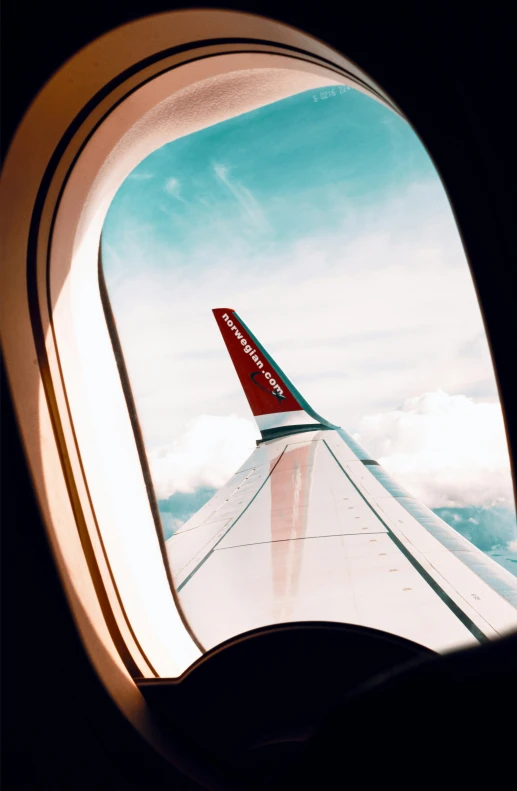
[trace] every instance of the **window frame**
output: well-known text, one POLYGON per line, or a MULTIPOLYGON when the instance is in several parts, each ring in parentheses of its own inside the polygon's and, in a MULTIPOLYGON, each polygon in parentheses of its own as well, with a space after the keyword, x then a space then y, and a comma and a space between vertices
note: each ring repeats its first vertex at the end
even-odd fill
MULTIPOLYGON (((65 298, 66 269, 70 266, 87 268, 90 285, 97 276, 98 249, 103 220, 115 189, 143 156, 127 147, 120 155, 121 168, 106 191, 91 195, 92 182, 106 164, 106 152, 95 148, 99 135, 116 112, 134 104, 141 90, 155 88, 159 78, 186 79, 182 87, 211 78, 226 56, 229 73, 236 70, 278 68, 305 76, 304 90, 333 77, 337 83, 353 85, 400 112, 378 86, 346 58, 306 34, 265 18, 223 11, 187 11, 162 14, 138 20, 106 34, 76 55, 49 81, 29 109, 14 138, 5 163, 1 181, 3 257, 1 274, 2 334, 3 351, 20 429, 47 535, 74 618, 91 661, 113 698, 133 723, 152 740, 151 727, 146 708, 133 679, 162 675, 177 676, 199 656, 200 650, 181 615, 173 585, 163 563, 161 535, 140 463, 136 472, 154 528, 154 558, 161 557, 162 573, 178 615, 178 642, 183 641, 183 655, 167 668, 159 667, 126 609, 112 566, 96 494, 92 491, 84 452, 84 433, 72 395, 73 332, 67 338, 67 319, 74 315, 65 298), (72 192, 73 183, 90 150, 99 168, 90 172, 91 184, 83 196, 72 192)), ((106 356, 118 378, 117 404, 125 403, 125 441, 132 446, 133 460, 138 459, 138 428, 120 378, 112 337, 106 324, 98 327, 106 356)), ((231 108, 234 115, 252 108, 231 108)), ((95 296, 102 308, 101 290, 95 296)))

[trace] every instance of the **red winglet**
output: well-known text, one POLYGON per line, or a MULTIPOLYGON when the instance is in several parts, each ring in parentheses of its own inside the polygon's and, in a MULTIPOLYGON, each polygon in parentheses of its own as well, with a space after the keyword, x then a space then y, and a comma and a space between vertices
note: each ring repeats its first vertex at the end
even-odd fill
POLYGON ((247 398, 254 416, 299 411, 303 409, 284 381, 276 368, 265 355, 263 350, 255 339, 251 337, 249 331, 245 330, 232 309, 226 308, 213 309, 214 315, 247 398))

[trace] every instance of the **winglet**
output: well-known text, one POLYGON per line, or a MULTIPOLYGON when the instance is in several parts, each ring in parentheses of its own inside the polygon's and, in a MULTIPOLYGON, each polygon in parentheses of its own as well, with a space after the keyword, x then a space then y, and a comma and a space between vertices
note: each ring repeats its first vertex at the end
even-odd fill
POLYGON ((236 313, 231 308, 220 308, 212 310, 250 406, 263 438, 268 439, 300 431, 333 428, 338 428, 322 418, 312 409, 236 313))

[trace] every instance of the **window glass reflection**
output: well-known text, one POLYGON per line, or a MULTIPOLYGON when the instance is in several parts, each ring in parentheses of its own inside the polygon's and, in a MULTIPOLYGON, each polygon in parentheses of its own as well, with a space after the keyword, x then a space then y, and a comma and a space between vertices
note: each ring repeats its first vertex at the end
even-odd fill
MULTIPOLYGON (((423 146, 406 122, 366 95, 342 85, 293 96, 171 142, 153 153, 130 174, 113 201, 103 229, 102 256, 104 273, 146 446, 166 540, 175 536, 171 565, 188 612, 187 578, 208 553, 218 552, 217 564, 202 572, 229 580, 229 523, 255 497, 254 511, 267 511, 267 542, 248 511, 240 517, 239 533, 250 532, 235 561, 250 583, 249 595, 240 600, 219 581, 220 608, 233 596, 235 630, 250 628, 249 613, 255 609, 258 621, 322 617, 318 602, 325 597, 328 617, 353 621, 353 604, 342 591, 322 593, 332 576, 319 573, 318 550, 307 556, 307 541, 316 538, 314 502, 319 502, 317 521, 328 526, 345 506, 347 494, 330 510, 329 502, 339 488, 338 464, 326 446, 300 442, 284 452, 293 464, 283 479, 275 449, 266 451, 232 479, 256 448, 260 435, 212 314, 213 308, 232 304, 314 408, 344 430, 339 434, 367 472, 446 548, 462 535, 517 577, 517 531, 506 443, 494 375, 469 269, 444 189, 423 146), (259 555, 272 571, 267 592, 252 571, 259 555), (313 608, 298 606, 299 585, 311 590, 313 608), (259 491, 258 476, 269 476, 269 486, 259 491), (195 529, 197 545, 188 546, 187 533, 195 529), (327 472, 313 472, 316 455, 327 472), (263 543, 254 556, 249 547, 263 543)), ((471 566, 510 602, 513 588, 473 558, 471 566)), ((386 543, 385 529, 358 499, 356 506, 366 534, 377 524, 379 548, 386 543)), ((222 637, 213 626, 212 641, 222 637)))

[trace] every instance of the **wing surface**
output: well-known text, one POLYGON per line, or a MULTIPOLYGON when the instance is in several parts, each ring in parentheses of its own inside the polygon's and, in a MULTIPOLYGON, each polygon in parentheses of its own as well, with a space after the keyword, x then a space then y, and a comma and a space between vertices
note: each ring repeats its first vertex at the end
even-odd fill
MULTIPOLYGON (((517 628, 517 579, 456 532, 398 484, 346 432, 319 418, 309 430, 309 424, 282 425, 282 435, 259 442, 256 450, 220 491, 175 533, 166 546, 182 609, 198 639, 206 649, 249 629, 273 623, 308 620, 327 620, 366 625, 405 637, 440 652, 497 637, 517 628)), ((292 393, 289 381, 278 373, 278 382, 292 393)), ((249 387, 245 374, 240 378, 249 387)))

